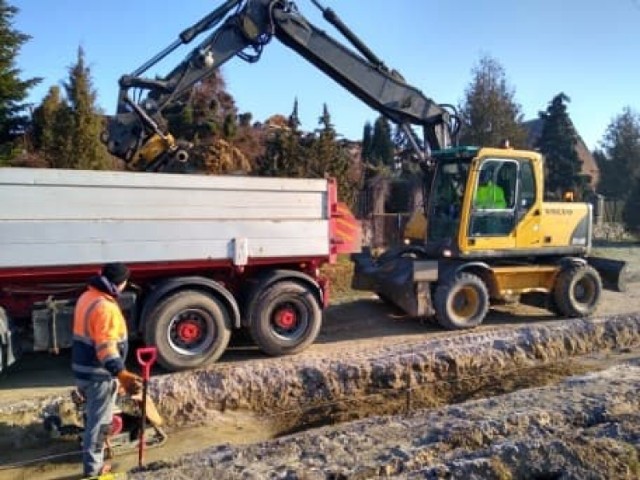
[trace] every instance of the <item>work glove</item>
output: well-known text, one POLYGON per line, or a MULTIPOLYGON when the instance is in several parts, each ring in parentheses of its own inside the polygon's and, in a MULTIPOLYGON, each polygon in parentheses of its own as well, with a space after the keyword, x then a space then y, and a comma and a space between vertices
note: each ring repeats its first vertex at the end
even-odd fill
POLYGON ((136 395, 142 391, 142 378, 135 374, 125 369, 118 373, 117 377, 123 389, 130 395, 136 395))

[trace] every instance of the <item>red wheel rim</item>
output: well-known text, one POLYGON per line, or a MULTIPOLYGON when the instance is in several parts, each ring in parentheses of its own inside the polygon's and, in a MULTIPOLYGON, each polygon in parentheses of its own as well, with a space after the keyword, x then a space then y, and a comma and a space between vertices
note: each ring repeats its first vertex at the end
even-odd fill
POLYGON ((276 325, 280 328, 288 330, 293 328, 297 325, 298 321, 297 315, 296 311, 292 308, 283 308, 275 312, 274 320, 276 325))
POLYGON ((187 344, 191 344, 198 341, 202 335, 202 330, 200 325, 196 322, 192 320, 183 320, 177 327, 177 333, 181 341, 187 344))

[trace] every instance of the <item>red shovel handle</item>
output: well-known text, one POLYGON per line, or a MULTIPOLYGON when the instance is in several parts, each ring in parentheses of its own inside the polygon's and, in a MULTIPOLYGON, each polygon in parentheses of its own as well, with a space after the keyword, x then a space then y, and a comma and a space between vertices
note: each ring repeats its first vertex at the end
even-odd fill
POLYGON ((156 347, 145 347, 137 349, 136 354, 137 360, 143 371, 143 385, 140 422, 139 446, 139 452, 138 459, 139 467, 142 467, 145 444, 146 413, 147 395, 148 384, 149 380, 151 367, 155 361, 157 356, 157 351, 156 347))
POLYGON ((157 351, 156 347, 141 347, 143 348, 138 348, 136 352, 137 360, 143 371, 143 380, 149 380, 151 366, 153 365, 156 360, 157 356, 157 351))

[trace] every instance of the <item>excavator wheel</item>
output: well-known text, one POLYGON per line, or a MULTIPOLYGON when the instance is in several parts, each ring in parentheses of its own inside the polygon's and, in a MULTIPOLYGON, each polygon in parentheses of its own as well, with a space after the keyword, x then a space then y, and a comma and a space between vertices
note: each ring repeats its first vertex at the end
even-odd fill
POLYGON ((487 288, 482 279, 476 275, 470 273, 462 272, 451 279, 438 286, 435 293, 434 302, 438 323, 446 329, 463 329, 475 327, 482 323, 489 309, 489 296, 487 288))
POLYGON ((553 292, 554 300, 559 312, 566 317, 582 317, 591 315, 597 307, 602 293, 602 281, 599 274, 594 268, 587 264, 579 264, 570 266, 560 272, 557 277, 553 292))

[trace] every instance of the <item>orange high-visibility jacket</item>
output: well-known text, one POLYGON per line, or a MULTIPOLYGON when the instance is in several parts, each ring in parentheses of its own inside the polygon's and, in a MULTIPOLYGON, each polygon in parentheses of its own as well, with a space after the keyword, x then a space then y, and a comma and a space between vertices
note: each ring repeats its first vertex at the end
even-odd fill
POLYGON ((94 381, 107 380, 114 377, 123 369, 128 347, 128 333, 125 319, 115 298, 107 293, 101 291, 93 286, 89 286, 87 290, 79 298, 75 308, 73 331, 72 362, 72 369, 76 378, 94 381))

